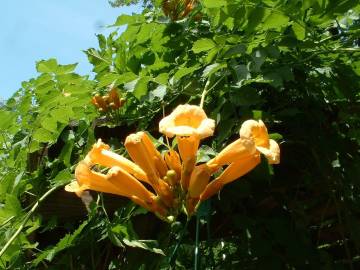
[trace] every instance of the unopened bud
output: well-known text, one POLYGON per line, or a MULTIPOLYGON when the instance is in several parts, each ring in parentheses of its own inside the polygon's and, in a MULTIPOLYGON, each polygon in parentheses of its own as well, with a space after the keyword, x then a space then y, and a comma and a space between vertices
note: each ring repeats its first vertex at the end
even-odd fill
POLYGON ((175 171, 173 170, 168 170, 165 177, 164 176, 164 180, 170 184, 172 186, 174 186, 176 183, 176 179, 177 175, 175 171))
POLYGON ((116 110, 117 108, 117 107, 114 102, 112 102, 108 105, 112 108, 110 109, 116 110))
POLYGON ((110 96, 107 95, 103 96, 103 100, 107 103, 109 103, 110 98, 108 97, 110 96))

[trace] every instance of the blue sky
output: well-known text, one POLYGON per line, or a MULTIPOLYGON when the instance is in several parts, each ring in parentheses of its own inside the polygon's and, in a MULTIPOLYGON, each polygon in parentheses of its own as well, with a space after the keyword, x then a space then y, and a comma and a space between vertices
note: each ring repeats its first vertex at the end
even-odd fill
POLYGON ((80 74, 90 74, 91 66, 82 50, 93 47, 98 47, 95 33, 109 34, 111 30, 104 27, 113 23, 119 15, 126 13, 139 12, 140 7, 129 7, 113 8, 109 5, 107 0, 33 0, 25 1, 1 0, 0 11, 0 100, 9 98, 21 86, 21 82, 36 76, 35 62, 43 59, 56 58, 60 64, 79 63, 76 71, 80 74))

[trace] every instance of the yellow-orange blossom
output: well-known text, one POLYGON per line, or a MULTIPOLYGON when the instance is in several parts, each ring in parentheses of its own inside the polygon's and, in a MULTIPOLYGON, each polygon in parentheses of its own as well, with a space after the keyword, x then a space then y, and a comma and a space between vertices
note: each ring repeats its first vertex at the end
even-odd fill
POLYGON ((276 164, 280 162, 280 150, 278 145, 275 141, 270 139, 266 127, 262 121, 249 120, 244 122, 240 130, 240 137, 226 147, 214 158, 203 164, 196 164, 197 152, 201 140, 213 135, 215 127, 215 121, 208 118, 201 107, 193 105, 185 104, 177 107, 172 113, 161 120, 159 124, 159 131, 169 138, 176 137, 178 153, 173 149, 168 149, 160 153, 145 132, 139 132, 128 136, 125 141, 125 147, 132 161, 111 151, 109 146, 99 140, 85 158, 76 168, 75 173, 76 181, 66 186, 66 191, 75 192, 79 195, 82 191, 87 190, 110 193, 127 197, 136 203, 163 218, 177 215, 184 204, 187 215, 192 215, 200 201, 205 200, 220 191, 223 186, 239 178, 253 169, 260 163, 260 154, 264 155, 270 164, 276 164), (107 175, 90 169, 97 164, 109 168, 107 175), (210 182, 211 176, 223 168, 220 175, 210 182))

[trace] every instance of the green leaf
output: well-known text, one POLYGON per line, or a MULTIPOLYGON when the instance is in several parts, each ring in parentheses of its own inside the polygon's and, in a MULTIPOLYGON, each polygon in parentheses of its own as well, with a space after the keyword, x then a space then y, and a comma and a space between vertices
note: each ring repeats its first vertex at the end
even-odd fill
POLYGON ((210 147, 206 145, 203 145, 198 149, 197 154, 197 163, 201 163, 209 161, 211 158, 215 157, 217 153, 210 147))
POLYGON ((58 64, 56 59, 52 58, 48 60, 43 60, 36 63, 36 68, 39 73, 55 73, 57 72, 58 64))
POLYGON ((58 106, 57 108, 51 111, 50 115, 60 123, 67 124, 68 124, 70 120, 74 115, 74 113, 72 109, 72 107, 66 106, 61 106, 63 107, 58 106))
POLYGON ((237 45, 229 47, 229 49, 224 53, 223 57, 226 58, 231 58, 231 57, 240 55, 245 53, 246 51, 246 46, 242 44, 237 44, 237 45))
POLYGON ((272 12, 265 20, 263 24, 263 29, 266 30, 276 28, 274 29, 279 29, 287 26, 287 24, 289 21, 289 17, 281 13, 276 12, 272 12))
POLYGON ((227 64, 225 63, 215 63, 211 65, 210 65, 205 68, 203 72, 202 77, 208 77, 215 73, 216 72, 222 69, 227 67, 227 64))
POLYGON ((298 40, 304 40, 306 36, 306 31, 305 27, 296 22, 293 22, 292 26, 291 26, 293 31, 295 35, 298 40))
POLYGON ((261 102, 262 100, 258 93, 257 93, 256 89, 253 88, 248 86, 246 86, 239 89, 232 95, 233 97, 233 102, 237 105, 244 106, 248 106, 257 104, 261 102))
POLYGON ((58 186, 60 186, 59 187, 69 183, 72 179, 74 179, 73 175, 70 173, 69 169, 65 169, 61 171, 51 180, 50 179, 51 184, 53 187, 58 186))
POLYGON ((184 68, 179 69, 175 74, 174 77, 174 79, 179 80, 183 77, 197 70, 202 66, 198 65, 195 65, 195 66, 184 68))
POLYGON ((49 143, 54 142, 56 138, 54 136, 51 132, 45 129, 41 128, 37 128, 34 133, 33 136, 34 139, 39 142, 49 143))
POLYGON ((36 266, 44 260, 51 262, 57 254, 68 248, 69 248, 74 245, 76 241, 81 234, 85 227, 88 223, 88 221, 84 221, 74 232, 70 234, 66 234, 66 236, 61 239, 54 247, 47 249, 39 254, 36 259, 33 260, 33 264, 36 266))
POLYGON ((15 119, 16 118, 16 114, 8 111, 2 110, 0 110, 0 130, 6 130, 12 123, 15 119))
POLYGON ((133 93, 133 94, 137 99, 141 99, 140 98, 148 93, 148 84, 151 79, 151 77, 147 76, 139 78, 138 78, 124 85, 124 88, 129 92, 133 93))
POLYGON ((16 216, 20 216, 22 212, 21 204, 20 203, 16 196, 11 194, 7 194, 6 197, 5 201, 5 205, 0 208, 0 225, 6 220, 13 216, 16 217, 16 216))
POLYGON ((154 81, 158 83, 159 84, 166 85, 168 83, 169 75, 168 73, 163 73, 159 74, 156 78, 155 76, 154 81))
POLYGON ((102 88, 111 84, 114 83, 115 86, 132 81, 138 77, 133 73, 131 72, 127 72, 123 74, 107 73, 103 76, 99 78, 99 82, 97 86, 97 88, 102 88))
POLYGON ((136 14, 130 15, 124 14, 119 16, 113 26, 120 26, 124 25, 129 24, 141 23, 145 21, 145 18, 141 15, 136 14))
POLYGON ((195 53, 199 53, 205 51, 207 51, 213 49, 216 45, 216 44, 213 40, 206 38, 202 38, 204 39, 197 40, 194 44, 192 48, 192 49, 194 52, 195 53))
POLYGON ((57 74, 67 74, 73 72, 77 66, 77 63, 73 64, 65 65, 59 65, 56 71, 57 74))
POLYGON ((208 8, 219 8, 227 5, 227 1, 225 0, 203 0, 202 2, 205 7, 208 8))
POLYGON ((64 135, 62 136, 65 143, 65 144, 61 151, 59 156, 59 160, 62 160, 67 167, 69 167, 71 166, 70 162, 73 148, 74 146, 75 140, 75 136, 73 131, 66 131, 64 135))
POLYGON ((271 133, 270 135, 269 133, 269 138, 274 140, 278 140, 276 141, 281 140, 283 139, 283 136, 281 134, 277 133, 271 133))
POLYGON ((165 96, 167 91, 167 87, 164 85, 160 85, 150 93, 152 97, 156 97, 160 99, 161 100, 163 100, 164 96, 165 96))
POLYGON ((245 80, 250 79, 251 77, 251 75, 249 71, 247 66, 245 65, 236 65, 232 67, 233 71, 234 71, 236 80, 239 85, 241 85, 242 81, 245 80))
POLYGON ((153 253, 159 254, 163 256, 165 256, 165 254, 159 247, 158 249, 158 245, 157 241, 153 240, 131 240, 124 238, 123 241, 125 245, 136 248, 140 248, 149 251, 153 253))
POLYGON ((45 118, 45 119, 41 121, 41 126, 48 131, 52 132, 50 133, 55 133, 57 131, 57 127, 58 128, 56 119, 52 117, 49 117, 45 118))

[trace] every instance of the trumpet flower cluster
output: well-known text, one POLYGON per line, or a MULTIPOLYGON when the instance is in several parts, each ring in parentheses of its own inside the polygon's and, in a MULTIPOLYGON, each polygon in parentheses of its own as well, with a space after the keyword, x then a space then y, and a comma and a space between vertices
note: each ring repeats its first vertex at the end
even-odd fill
POLYGON ((260 154, 264 155, 270 164, 276 164, 280 162, 280 150, 278 145, 275 141, 270 139, 266 127, 262 121, 249 120, 244 122, 240 130, 240 138, 227 146, 214 158, 205 163, 197 164, 197 153, 201 140, 213 135, 215 127, 215 121, 208 118, 202 108, 198 106, 185 104, 177 107, 172 113, 161 120, 159 124, 159 131, 169 139, 174 138, 177 142, 177 149, 173 149, 169 146, 164 152, 160 153, 149 137, 144 131, 129 135, 125 141, 125 147, 131 160, 110 151, 110 147, 99 140, 85 157, 77 166, 75 172, 76 180, 65 187, 66 191, 75 192, 79 195, 86 190, 91 190, 109 193, 127 197, 137 204, 153 212, 162 219, 172 221, 182 210, 189 216, 194 214, 199 203, 209 198, 221 190, 223 186, 241 177, 256 167, 260 162, 260 154), (106 174, 93 170, 94 165, 99 165, 109 168, 106 174), (218 176, 211 180, 214 174, 218 176))
POLYGON ((162 3, 162 9, 165 15, 167 16, 173 21, 179 20, 184 18, 195 8, 198 3, 198 0, 163 0, 162 3))
POLYGON ((112 110, 116 110, 120 108, 124 105, 125 101, 125 99, 124 98, 120 98, 117 92, 116 88, 112 88, 108 93, 109 94, 103 95, 103 96, 98 93, 93 96, 91 100, 91 103, 98 109, 100 113, 105 113, 112 110))

